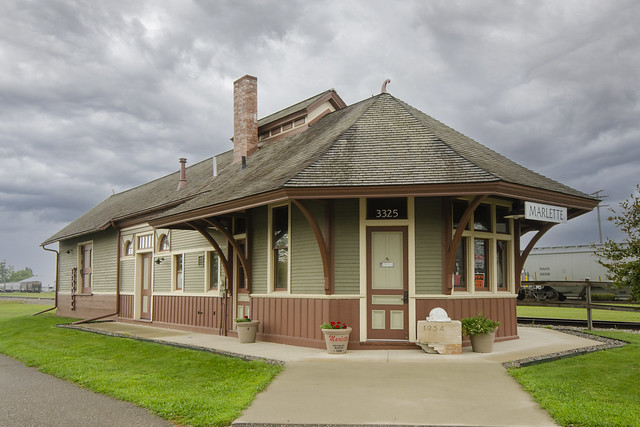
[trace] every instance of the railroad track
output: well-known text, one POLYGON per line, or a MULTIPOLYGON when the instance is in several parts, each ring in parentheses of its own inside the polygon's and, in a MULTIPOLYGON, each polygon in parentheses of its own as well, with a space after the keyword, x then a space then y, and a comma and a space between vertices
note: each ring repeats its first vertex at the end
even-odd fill
MULTIPOLYGON (((558 326, 562 326, 587 327, 587 320, 560 319, 550 318, 522 317, 517 318, 519 324, 551 325, 558 326)), ((593 327, 597 328, 614 329, 640 330, 640 323, 636 322, 603 321, 593 320, 593 327)))

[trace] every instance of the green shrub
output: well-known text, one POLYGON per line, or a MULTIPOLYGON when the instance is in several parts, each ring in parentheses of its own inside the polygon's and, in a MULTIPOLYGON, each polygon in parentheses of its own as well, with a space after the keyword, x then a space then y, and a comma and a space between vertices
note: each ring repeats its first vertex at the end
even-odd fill
POLYGON ((469 336, 473 335, 482 334, 487 334, 492 332, 500 326, 500 322, 489 319, 485 317, 480 313, 476 316, 462 319, 462 330, 464 334, 469 336))
POLYGON ((616 296, 612 293, 593 293, 591 297, 592 301, 614 301, 616 300, 616 296))

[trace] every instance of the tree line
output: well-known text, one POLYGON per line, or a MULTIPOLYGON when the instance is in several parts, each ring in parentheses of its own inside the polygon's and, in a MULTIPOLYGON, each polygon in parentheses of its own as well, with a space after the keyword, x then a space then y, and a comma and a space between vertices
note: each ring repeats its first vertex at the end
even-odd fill
POLYGON ((34 275, 30 267, 26 267, 21 270, 17 270, 11 265, 7 264, 5 260, 1 260, 0 263, 0 283, 18 282, 31 277, 34 275))

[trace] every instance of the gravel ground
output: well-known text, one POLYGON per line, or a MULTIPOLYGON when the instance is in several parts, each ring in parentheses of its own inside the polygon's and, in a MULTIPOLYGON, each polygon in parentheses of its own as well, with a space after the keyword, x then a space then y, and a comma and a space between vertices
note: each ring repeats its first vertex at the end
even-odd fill
MULTIPOLYGON (((553 327, 553 329, 561 332, 578 336, 588 339, 601 342, 602 344, 566 351, 527 358, 502 363, 505 368, 518 368, 570 357, 597 351, 614 348, 622 347, 628 344, 627 342, 585 333, 584 329, 568 327, 553 327)), ((598 329, 594 328, 594 330, 601 331, 614 331, 638 334, 640 331, 613 329, 598 329)), ((547 326, 536 326, 539 327, 549 327, 547 326)), ((532 327, 530 324, 525 326, 532 327)))

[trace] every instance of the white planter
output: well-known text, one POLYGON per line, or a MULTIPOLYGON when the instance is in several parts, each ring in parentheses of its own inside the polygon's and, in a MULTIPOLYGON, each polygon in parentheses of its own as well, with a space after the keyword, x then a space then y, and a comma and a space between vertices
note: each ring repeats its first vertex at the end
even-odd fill
POLYGON ((353 328, 349 327, 345 329, 322 329, 325 339, 327 350, 329 354, 343 354, 347 352, 347 349, 349 340, 349 336, 353 328))
POLYGON ((487 353, 491 353, 493 350, 494 341, 495 337, 495 330, 488 334, 481 334, 471 335, 470 338, 473 352, 487 353))
POLYGON ((255 342, 257 330, 260 321, 255 320, 248 322, 243 322, 235 323, 239 341, 241 343, 251 343, 255 342))

